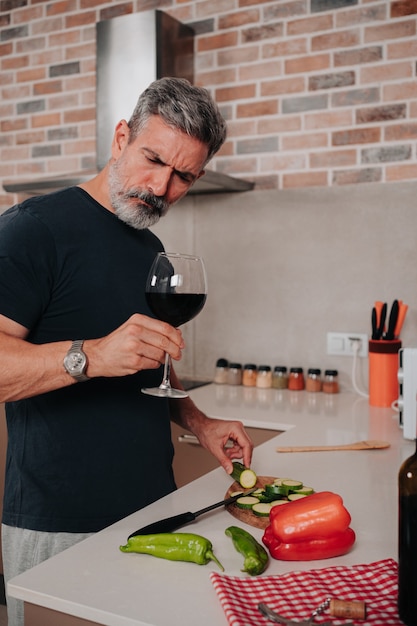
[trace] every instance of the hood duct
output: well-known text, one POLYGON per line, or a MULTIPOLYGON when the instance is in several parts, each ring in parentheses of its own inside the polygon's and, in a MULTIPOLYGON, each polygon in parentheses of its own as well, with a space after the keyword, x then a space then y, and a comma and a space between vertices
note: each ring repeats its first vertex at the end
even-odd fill
MULTIPOLYGON (((112 139, 115 126, 120 119, 129 119, 139 95, 153 80, 166 76, 174 76, 186 78, 192 83, 194 78, 194 32, 191 27, 183 24, 160 10, 152 10, 122 16, 96 23, 97 62, 96 119, 97 171, 87 171, 41 179, 4 183, 5 191, 33 195, 41 194, 84 182, 88 180, 104 167, 109 158, 112 139)), ((206 169, 206 174, 196 182, 188 193, 193 194, 203 193, 247 191, 254 187, 253 183, 206 169)))

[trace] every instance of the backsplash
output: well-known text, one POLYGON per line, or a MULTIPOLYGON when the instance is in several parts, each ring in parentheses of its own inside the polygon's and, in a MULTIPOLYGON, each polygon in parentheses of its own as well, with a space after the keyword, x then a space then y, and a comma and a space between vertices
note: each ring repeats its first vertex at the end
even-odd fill
MULTIPOLYGON (((328 331, 366 333, 371 332, 371 310, 375 300, 386 300, 390 306, 395 297, 410 305, 402 333, 403 346, 417 340, 417 212, 416 208, 417 182, 383 185, 373 184, 355 185, 338 188, 252 192, 212 197, 187 198, 169 212, 153 230, 162 238, 167 250, 201 254, 206 262, 209 288, 206 306, 197 318, 183 328, 187 344, 182 361, 175 368, 184 375, 213 378, 216 359, 222 357, 243 363, 329 368, 339 369, 341 388, 351 388, 352 358, 326 355, 326 335, 328 331)), ((368 358, 360 358, 357 363, 357 381, 360 388, 367 390, 368 358)))
POLYGON ((416 140, 417 136, 417 4, 408 0, 253 0, 242 2, 235 0, 173 0, 161 3, 156 0, 70 1, 1 0, 0 7, 0 161, 0 211, 16 200, 2 190, 2 182, 93 169, 96 159, 95 130, 95 22, 158 7, 196 30, 195 81, 212 92, 228 121, 229 139, 212 166, 219 171, 256 182, 257 189, 280 189, 337 186, 370 182, 383 183, 417 178, 416 140))

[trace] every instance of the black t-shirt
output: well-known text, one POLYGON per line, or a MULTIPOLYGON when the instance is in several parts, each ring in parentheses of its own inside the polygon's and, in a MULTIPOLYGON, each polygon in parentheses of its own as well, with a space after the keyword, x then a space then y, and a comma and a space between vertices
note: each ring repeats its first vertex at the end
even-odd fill
MULTIPOLYGON (((9 443, 7 455, 3 522, 9 525, 44 531, 89 532, 97 531, 156 500, 175 489, 172 467, 173 448, 171 442, 168 404, 166 400, 141 394, 140 387, 160 384, 161 370, 147 370, 131 376, 94 379, 27 399, 6 404, 9 443)), ((80 188, 75 187, 46 196, 30 199, 10 209, 0 217, 0 313, 30 329, 28 340, 35 344, 66 340, 98 338, 106 335, 121 325, 135 312, 151 315, 145 299, 145 282, 153 259, 162 246, 158 238, 148 230, 138 231, 128 226, 94 200, 80 188)))

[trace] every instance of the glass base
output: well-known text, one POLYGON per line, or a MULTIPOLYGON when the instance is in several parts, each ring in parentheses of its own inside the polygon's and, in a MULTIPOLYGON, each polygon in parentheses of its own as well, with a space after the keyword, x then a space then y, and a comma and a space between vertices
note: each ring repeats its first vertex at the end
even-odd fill
POLYGON ((186 391, 169 387, 156 387, 152 388, 141 388, 142 393, 156 397, 165 398, 179 399, 188 397, 189 394, 186 391))

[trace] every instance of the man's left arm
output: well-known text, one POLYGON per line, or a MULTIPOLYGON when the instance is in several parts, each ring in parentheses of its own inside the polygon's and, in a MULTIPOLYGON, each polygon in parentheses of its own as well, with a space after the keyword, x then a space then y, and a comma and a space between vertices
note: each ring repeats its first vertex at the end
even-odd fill
MULTIPOLYGON (((188 398, 170 400, 171 420, 192 432, 199 440, 202 446, 208 450, 219 462, 229 475, 233 470, 232 459, 242 459, 245 466, 250 467, 253 449, 253 444, 240 421, 211 418, 204 414, 194 403, 189 396, 188 398)), ((182 388, 172 367, 171 372, 171 383, 173 387, 182 388)))

